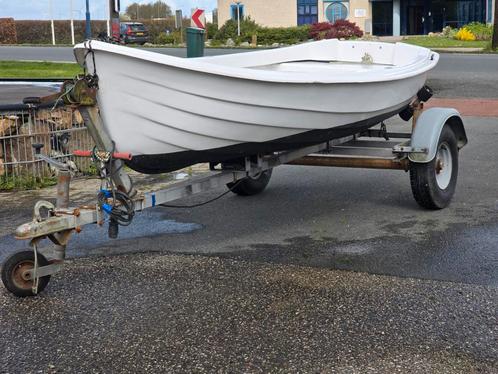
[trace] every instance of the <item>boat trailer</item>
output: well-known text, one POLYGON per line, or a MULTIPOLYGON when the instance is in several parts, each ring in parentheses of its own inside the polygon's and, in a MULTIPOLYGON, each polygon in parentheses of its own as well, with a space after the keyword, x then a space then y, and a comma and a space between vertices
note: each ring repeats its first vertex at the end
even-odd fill
POLYGON ((46 287, 51 276, 62 269, 69 240, 74 233, 79 233, 85 225, 109 223, 109 237, 117 238, 119 225, 130 224, 135 213, 193 195, 226 186, 233 192, 242 195, 253 195, 263 191, 269 181, 272 169, 280 165, 296 165, 404 170, 410 173, 412 191, 416 201, 424 208, 439 209, 446 207, 450 202, 455 190, 458 171, 458 151, 468 142, 461 116, 456 110, 447 108, 434 108, 423 110, 423 101, 416 97, 410 106, 399 115, 412 119, 412 132, 400 133, 388 132, 382 121, 379 129, 370 129, 354 135, 299 149, 245 158, 241 165, 210 164, 210 169, 208 173, 175 183, 163 189, 141 193, 135 190, 130 178, 123 168, 125 160, 133 157, 127 153, 115 153, 113 143, 104 129, 95 100, 87 99, 93 95, 84 84, 79 87, 71 87, 76 96, 83 119, 96 145, 94 151, 74 152, 80 156, 92 156, 99 165, 102 179, 108 182, 102 188, 94 205, 71 207, 69 195, 71 176, 68 166, 43 155, 37 149, 37 157, 59 169, 56 203, 40 200, 34 207, 33 220, 18 227, 14 234, 17 239, 28 240, 32 249, 16 253, 7 259, 3 265, 1 273, 2 280, 7 290, 19 297, 36 295, 46 287), (55 246, 53 257, 48 259, 38 251, 38 244, 48 238, 55 246))

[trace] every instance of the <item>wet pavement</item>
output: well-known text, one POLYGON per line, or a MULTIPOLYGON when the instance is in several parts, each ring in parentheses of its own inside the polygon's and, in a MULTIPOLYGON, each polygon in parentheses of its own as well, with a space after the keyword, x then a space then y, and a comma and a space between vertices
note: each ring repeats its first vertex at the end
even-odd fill
MULTIPOLYGON (((451 206, 441 211, 427 211, 418 207, 411 195, 408 175, 400 171, 388 171, 285 166, 277 168, 265 193, 247 198, 229 195, 209 205, 193 209, 169 209, 160 207, 137 215, 134 225, 122 229, 119 240, 106 239, 106 228, 88 226, 72 240, 68 253, 71 259, 62 273, 55 275, 42 296, 19 301, 0 289, 0 372, 237 372, 391 372, 498 373, 498 173, 498 159, 494 152, 498 130, 496 118, 466 117, 469 144, 461 151, 458 188, 451 206)), ((28 220, 33 202, 49 190, 32 193, 0 194, 0 259, 25 245, 8 235, 16 225, 28 220)), ((78 201, 93 199, 85 180, 75 190, 78 201)), ((201 202, 216 196, 221 190, 192 197, 187 203, 201 202)), ((407 126, 397 120, 389 123, 395 131, 407 126)))
POLYGON ((60 87, 60 84, 52 83, 43 83, 21 82, 4 82, 0 81, 0 106, 12 104, 20 104, 25 97, 40 97, 50 95, 59 91, 60 87))

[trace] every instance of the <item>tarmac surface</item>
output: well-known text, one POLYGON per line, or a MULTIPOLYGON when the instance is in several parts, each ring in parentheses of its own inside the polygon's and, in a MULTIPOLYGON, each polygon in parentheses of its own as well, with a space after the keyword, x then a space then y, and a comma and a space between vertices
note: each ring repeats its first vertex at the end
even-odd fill
POLYGON ((223 373, 323 372, 328 373, 492 373, 498 370, 496 290, 481 286, 398 278, 308 267, 191 256, 143 254, 71 261, 63 272, 52 282, 51 291, 37 298, 20 300, 0 295, 1 360, 4 373, 140 373, 144 372, 223 373))
MULTIPOLYGON (((445 373, 498 372, 498 196, 496 191, 498 160, 494 154, 497 118, 466 117, 465 121, 470 142, 461 152, 458 188, 451 206, 441 211, 427 211, 418 207, 411 195, 408 175, 400 171, 387 171, 283 166, 276 169, 268 188, 262 195, 245 198, 229 195, 211 204, 193 209, 157 208, 138 215, 134 225, 121 229, 120 239, 113 241, 106 238, 106 229, 88 225, 70 244, 68 255, 70 260, 63 272, 54 276, 44 293, 36 298, 18 300, 0 289, 0 372, 14 373, 29 372, 289 372, 390 373, 394 372, 445 373)), ((49 188, 42 191, 0 194, 0 260, 26 243, 14 240, 10 234, 17 224, 29 221, 34 200, 54 193, 49 188)), ((93 197, 87 181, 75 182, 76 199, 81 202, 93 197)), ((177 203, 199 203, 220 194, 221 189, 177 203)), ((397 119, 387 124, 393 131, 408 126, 397 119)))

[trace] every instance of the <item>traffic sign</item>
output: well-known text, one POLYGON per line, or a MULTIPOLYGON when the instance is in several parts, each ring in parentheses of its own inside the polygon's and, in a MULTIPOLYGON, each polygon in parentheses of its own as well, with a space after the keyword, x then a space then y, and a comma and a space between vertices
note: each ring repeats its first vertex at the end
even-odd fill
POLYGON ((198 9, 198 8, 193 10, 191 18, 191 26, 204 29, 205 27, 205 11, 202 9, 198 9))

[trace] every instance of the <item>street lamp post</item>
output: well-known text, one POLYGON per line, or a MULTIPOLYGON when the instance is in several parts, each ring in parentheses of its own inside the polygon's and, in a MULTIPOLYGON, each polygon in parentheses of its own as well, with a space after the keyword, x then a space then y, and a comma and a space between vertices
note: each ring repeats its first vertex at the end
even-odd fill
POLYGON ((237 33, 240 38, 241 33, 240 26, 240 6, 241 2, 240 1, 236 1, 235 3, 237 7, 237 33))
POLYGON ((52 0, 49 0, 49 10, 51 22, 51 28, 52 40, 52 44, 54 45, 56 44, 55 39, 55 33, 54 22, 53 11, 53 7, 52 0))
POLYGON ((89 40, 90 38, 91 40, 91 27, 90 20, 91 22, 90 15, 89 0, 86 0, 86 20, 85 35, 85 39, 89 40))
POLYGON ((71 0, 70 3, 70 7, 71 25, 71 37, 72 43, 74 46, 75 42, 74 25, 74 18, 73 11, 74 13, 73 6, 73 0, 71 0))

